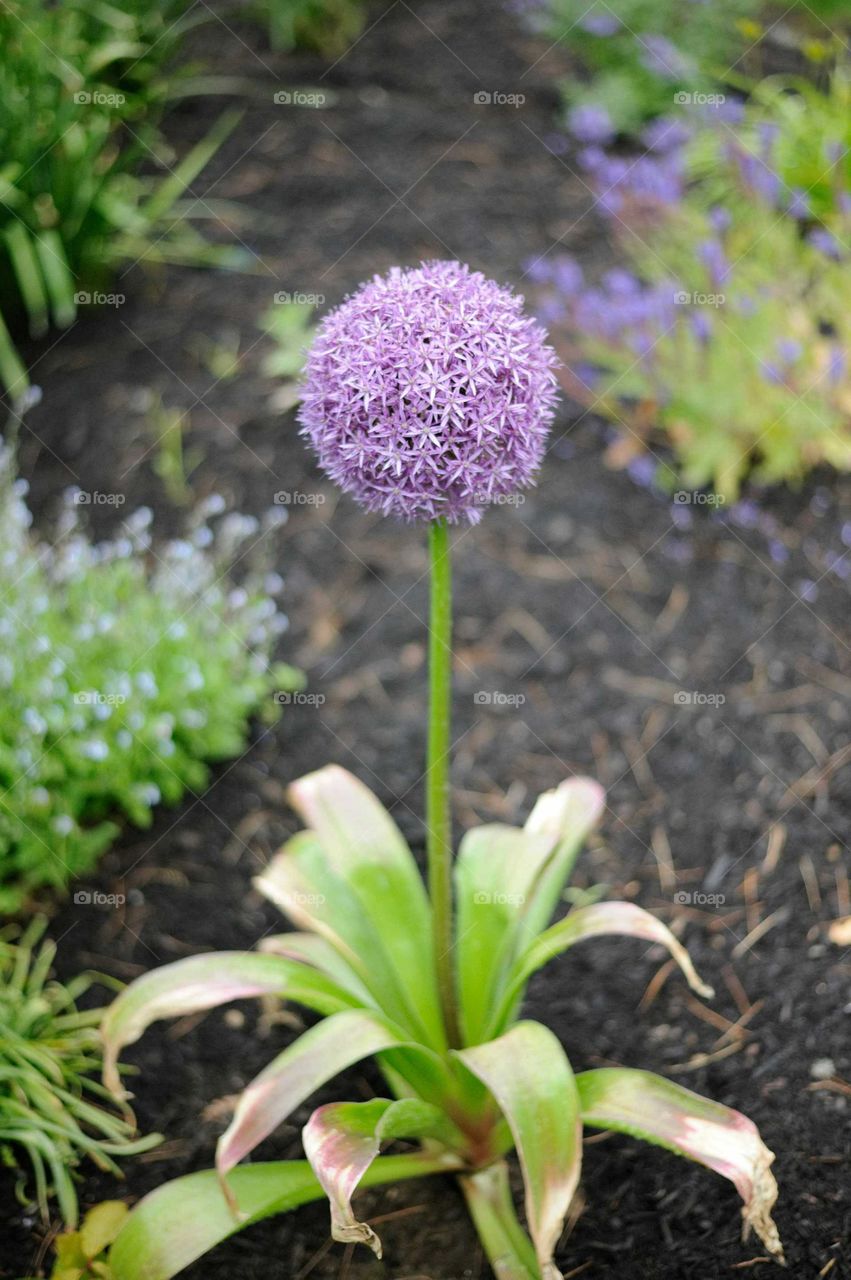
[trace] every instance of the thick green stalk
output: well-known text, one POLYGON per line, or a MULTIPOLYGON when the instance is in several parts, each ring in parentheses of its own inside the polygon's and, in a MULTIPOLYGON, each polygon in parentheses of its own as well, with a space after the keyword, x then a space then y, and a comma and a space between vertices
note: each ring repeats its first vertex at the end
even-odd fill
POLYGON ((447 524, 438 519, 430 524, 429 543, 431 574, 429 649, 429 713, 426 782, 426 810, 428 881, 432 910, 434 947, 438 987, 449 1044, 456 1047, 460 1045, 454 978, 453 949, 452 846, 449 770, 451 746, 452 630, 451 552, 447 524))
POLYGON ((459 1181, 480 1240, 495 1273, 502 1280, 541 1280, 541 1271, 536 1260, 533 1245, 524 1232, 517 1218, 511 1195, 506 1162, 502 1160, 473 1175, 460 1177, 459 1181))

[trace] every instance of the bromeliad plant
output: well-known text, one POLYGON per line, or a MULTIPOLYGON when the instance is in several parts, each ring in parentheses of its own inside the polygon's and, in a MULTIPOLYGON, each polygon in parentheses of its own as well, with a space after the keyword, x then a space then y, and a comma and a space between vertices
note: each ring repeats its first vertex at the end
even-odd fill
POLYGON ((494 824, 467 832, 452 863, 449 784, 451 623, 449 527, 478 519, 487 503, 530 484, 540 463, 554 409, 554 357, 540 328, 522 313, 522 299, 457 263, 432 263, 367 283, 321 324, 308 361, 301 420, 326 472, 369 509, 429 523, 432 568, 427 813, 428 893, 398 827, 369 790, 341 767, 329 766, 294 783, 289 796, 306 825, 271 862, 256 884, 294 923, 296 931, 265 941, 259 954, 202 955, 162 967, 136 981, 114 1003, 104 1023, 107 1083, 118 1091, 117 1056, 153 1022, 251 996, 278 995, 318 1012, 323 1018, 273 1060, 243 1093, 217 1151, 216 1171, 191 1175, 153 1191, 131 1214, 109 1256, 117 1280, 166 1280, 230 1234, 259 1219, 327 1194, 334 1238, 382 1249, 373 1229, 355 1217, 351 1201, 357 1187, 448 1171, 457 1176, 488 1257, 501 1280, 556 1280, 554 1252, 579 1183, 583 1124, 635 1134, 704 1164, 731 1179, 742 1196, 745 1232, 753 1226, 774 1258, 783 1258, 771 1211, 777 1192, 770 1153, 747 1118, 647 1072, 615 1068, 574 1074, 559 1041, 546 1026, 519 1017, 526 984, 537 969, 581 940, 606 933, 633 935, 665 946, 695 990, 708 996, 683 947, 660 921, 631 903, 595 903, 549 926, 579 848, 603 810, 603 791, 590 779, 572 778, 539 799, 523 829, 494 824), (302 1131, 307 1160, 240 1166, 242 1161, 322 1084, 368 1055, 375 1055, 387 1086, 386 1097, 319 1106, 302 1131), (525 1183, 526 1234, 511 1202, 507 1159, 516 1150, 525 1183), (382 1144, 400 1139, 420 1144, 415 1151, 380 1156, 382 1144))

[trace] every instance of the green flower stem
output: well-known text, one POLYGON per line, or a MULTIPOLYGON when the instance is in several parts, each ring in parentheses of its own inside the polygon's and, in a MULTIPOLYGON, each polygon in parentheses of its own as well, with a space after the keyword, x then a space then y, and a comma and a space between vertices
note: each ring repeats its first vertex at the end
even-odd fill
POLYGON ((452 836, 449 775, 451 746, 452 628, 451 551, 446 521, 436 520, 429 527, 431 582, 429 647, 429 716, 426 777, 426 807, 428 884, 432 907, 433 937, 439 994, 449 1043, 456 1048, 460 1045, 454 978, 453 951, 452 836))

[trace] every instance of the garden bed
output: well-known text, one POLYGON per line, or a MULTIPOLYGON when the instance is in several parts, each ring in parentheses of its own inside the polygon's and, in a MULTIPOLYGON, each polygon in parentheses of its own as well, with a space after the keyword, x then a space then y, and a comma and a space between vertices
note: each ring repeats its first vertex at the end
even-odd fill
MULTIPOLYGON (((851 681, 847 583, 820 572, 851 519, 851 480, 829 476, 759 502, 776 517, 789 558, 778 565, 747 520, 719 522, 694 505, 688 530, 663 499, 602 465, 602 425, 565 403, 538 489, 518 509, 495 509, 464 541, 458 560, 454 784, 458 827, 525 817, 534 795, 576 771, 597 776, 609 792, 602 832, 579 864, 578 884, 602 884, 681 924, 698 968, 718 993, 710 1007, 697 1003, 676 974, 648 990, 660 958, 631 941, 578 950, 534 981, 529 1008, 555 1028, 576 1069, 619 1063, 650 1068, 748 1113, 777 1154, 778 1220, 793 1275, 841 1274, 851 1220, 847 1170, 849 1047, 848 952, 828 941, 826 922, 848 912, 847 849, 851 825, 851 767, 844 757, 851 681)), ((126 497, 125 508, 165 505, 137 410, 140 387, 193 414, 186 443, 204 451, 192 484, 198 496, 220 491, 237 510, 263 512, 280 492, 295 494, 279 557, 291 627, 280 655, 307 671, 311 696, 294 704, 199 796, 121 841, 51 921, 63 974, 89 965, 124 979, 201 949, 248 948, 280 925, 249 880, 295 825, 283 798, 289 779, 335 759, 376 789, 416 848, 421 838, 427 565, 422 535, 364 516, 322 479, 259 367, 263 344, 256 320, 278 291, 322 294, 331 305, 363 278, 395 262, 450 255, 522 287, 522 262, 559 242, 586 263, 605 251, 589 190, 544 144, 554 127, 556 53, 520 34, 511 18, 478 0, 457 14, 435 1, 394 5, 335 66, 269 55, 252 29, 203 31, 220 69, 249 78, 254 88, 244 119, 195 190, 243 202, 256 218, 237 232, 259 256, 257 275, 130 272, 123 307, 91 317, 29 356, 45 398, 23 431, 22 464, 45 532, 67 485, 126 497), (240 377, 218 382, 198 358, 200 336, 220 342, 232 328, 241 334, 240 377), (275 103, 273 93, 298 87, 328 94, 323 110, 275 103), (526 95, 522 106, 474 103, 479 92, 526 95), (121 909, 78 899, 87 891, 125 896, 121 909)), ((589 1204, 556 1256, 565 1274, 659 1280, 724 1274, 762 1252, 739 1242, 736 1193, 720 1178, 624 1138, 591 1139, 582 1178, 589 1204)), ((327 1208, 319 1204, 246 1232, 185 1273, 189 1277, 381 1277, 453 1280, 489 1274, 453 1186, 436 1181, 364 1194, 364 1217, 385 1217, 385 1262, 328 1243, 327 1208)), ((136 1197, 170 1176, 209 1166, 233 1096, 296 1031, 289 1013, 251 1036, 258 1010, 243 1007, 151 1031, 127 1057, 142 1069, 135 1091, 140 1126, 164 1132, 167 1145, 127 1165, 126 1194, 136 1197)), ((35 1274, 32 1224, 15 1214, 4 1224, 0 1275, 35 1274)), ((378 1072, 365 1066, 320 1096, 360 1099, 379 1089, 378 1072)), ((268 1158, 297 1155, 305 1107, 261 1149, 268 1158)), ((197 138, 208 123, 187 106, 170 127, 197 138)), ((91 1177, 81 1191, 86 1204, 115 1193, 112 1181, 91 1177)), ((117 518, 108 506, 93 513, 104 532, 117 518)))

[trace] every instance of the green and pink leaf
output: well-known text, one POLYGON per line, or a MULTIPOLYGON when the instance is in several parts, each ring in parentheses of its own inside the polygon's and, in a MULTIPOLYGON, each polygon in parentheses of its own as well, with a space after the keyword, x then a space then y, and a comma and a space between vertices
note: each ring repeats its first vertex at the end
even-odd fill
POLYGON ((333 1238, 341 1242, 366 1244, 380 1258, 382 1253, 380 1239, 368 1225, 357 1220, 352 1212, 351 1199, 364 1175, 378 1155, 383 1142, 399 1138, 426 1138, 439 1142, 447 1149, 445 1164, 447 1171, 459 1168, 462 1162, 453 1152, 463 1145, 463 1136, 438 1108, 414 1099, 375 1099, 368 1102, 329 1104, 316 1110, 303 1130, 303 1141, 306 1155, 330 1202, 333 1238))
POLYGON ((326 1015, 354 1006, 357 1002, 350 993, 327 976, 293 959, 247 952, 221 952, 190 957, 155 969, 130 984, 109 1007, 102 1023, 101 1032, 104 1044, 104 1082, 116 1096, 124 1096, 117 1070, 117 1059, 122 1049, 138 1040, 150 1024, 159 1019, 201 1012, 235 1000, 261 996, 275 996, 292 1000, 326 1015))
POLYGON ((617 1068, 582 1072, 576 1079, 584 1123, 594 1126, 624 1132, 656 1144, 702 1164, 732 1181, 745 1204, 742 1210, 744 1238, 752 1228, 773 1257, 783 1262, 783 1250, 778 1231, 771 1215, 779 1191, 770 1167, 775 1157, 762 1140, 756 1126, 743 1114, 703 1097, 650 1072, 617 1068))
POLYGON ((558 1038, 544 1025, 526 1020, 495 1040, 456 1052, 459 1060, 491 1090, 511 1130, 524 1178, 526 1216, 543 1280, 555 1280, 559 1275, 553 1261, 553 1253, 564 1227, 565 1218, 579 1182, 582 1148, 582 1130, 576 1081, 558 1038))

